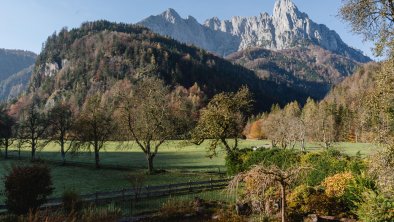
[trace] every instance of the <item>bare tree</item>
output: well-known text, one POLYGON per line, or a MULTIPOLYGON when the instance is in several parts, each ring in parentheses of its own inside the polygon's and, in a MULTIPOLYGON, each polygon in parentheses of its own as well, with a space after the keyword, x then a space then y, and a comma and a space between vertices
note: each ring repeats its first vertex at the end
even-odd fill
POLYGON ((71 108, 69 104, 63 103, 58 103, 49 111, 48 122, 49 120, 50 134, 51 140, 59 144, 60 146, 60 150, 61 156, 63 163, 65 163, 66 157, 66 153, 72 148, 71 144, 67 149, 65 148, 67 141, 67 137, 70 132, 72 128, 73 122, 73 116, 71 108))
POLYGON ((336 132, 337 128, 335 120, 335 104, 330 104, 324 101, 318 105, 318 111, 316 116, 315 117, 315 136, 315 141, 318 141, 322 143, 325 148, 328 148, 332 146, 333 142, 337 141, 336 140, 336 132))
POLYGON ((113 136, 115 132, 116 126, 112 114, 112 110, 110 105, 101 103, 101 99, 100 95, 96 94, 87 99, 85 103, 81 112, 77 118, 73 128, 73 132, 74 142, 72 146, 73 150, 75 151, 83 149, 87 149, 90 151, 92 147, 95 157, 95 162, 96 168, 100 168, 100 160, 99 151, 103 148, 105 143, 109 141, 113 136))
POLYGON ((39 99, 34 97, 33 97, 28 105, 22 109, 20 115, 19 119, 18 132, 18 138, 22 144, 28 144, 31 148, 31 160, 33 161, 35 160, 36 152, 38 148, 43 148, 47 143, 45 139, 45 135, 48 129, 48 122, 46 114, 42 112, 39 108, 39 99))
POLYGON ((169 88, 165 86, 163 81, 159 79, 151 77, 147 77, 140 80, 132 90, 130 85, 120 92, 119 99, 120 103, 119 107, 121 124, 127 131, 128 137, 135 141, 138 146, 145 154, 148 164, 148 170, 151 175, 154 171, 153 161, 159 151, 160 146, 166 141, 170 139, 182 138, 182 135, 186 134, 190 125, 188 120, 189 116, 188 111, 184 105, 183 101, 179 100, 171 101, 169 88))
POLYGON ((4 158, 7 159, 8 157, 8 151, 10 146, 14 143, 15 139, 16 122, 14 118, 9 115, 6 109, 2 109, 1 111, 0 109, 0 145, 5 147, 4 148, 4 158))
POLYGON ((285 148, 284 139, 284 135, 283 120, 283 113, 279 105, 276 105, 272 106, 271 111, 266 117, 264 120, 264 124, 262 128, 263 133, 264 133, 271 142, 272 147, 276 147, 279 145, 285 148))
POLYGON ((268 114, 264 121, 263 130, 268 139, 270 139, 273 147, 279 146, 284 149, 288 147, 294 148, 297 142, 301 141, 303 148, 304 146, 305 130, 305 126, 301 118, 301 110, 298 102, 291 102, 282 109, 278 105, 274 105, 271 110, 271 113, 268 114))

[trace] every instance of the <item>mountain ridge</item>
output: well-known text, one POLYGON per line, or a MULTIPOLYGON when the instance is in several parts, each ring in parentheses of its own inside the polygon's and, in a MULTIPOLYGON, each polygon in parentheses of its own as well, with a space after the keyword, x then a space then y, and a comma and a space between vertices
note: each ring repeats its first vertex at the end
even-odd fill
POLYGON ((290 0, 276 0, 272 16, 265 12, 257 16, 245 17, 235 16, 229 20, 221 20, 216 17, 206 20, 202 25, 190 16, 186 19, 181 18, 179 14, 173 9, 169 9, 161 14, 155 16, 151 16, 141 21, 137 24, 144 26, 160 34, 170 36, 175 39, 184 43, 195 45, 224 57, 232 53, 249 48, 258 47, 274 50, 288 49, 310 44, 318 45, 337 54, 346 56, 358 62, 364 63, 372 60, 366 56, 362 52, 351 47, 346 44, 335 31, 331 30, 325 25, 316 23, 311 20, 306 13, 300 12, 296 5, 290 0))
POLYGON ((155 76, 161 78, 173 89, 179 86, 187 89, 197 84, 208 98, 220 92, 234 92, 244 85, 248 86, 256 99, 256 111, 268 111, 273 103, 284 104, 292 100, 305 101, 308 96, 282 84, 278 84, 272 81, 260 79, 253 71, 207 52, 199 48, 186 45, 172 39, 161 36, 142 27, 123 23, 112 23, 107 21, 85 22, 81 27, 70 30, 64 29, 55 35, 50 36, 46 42, 43 50, 38 57, 31 80, 29 88, 26 96, 39 95, 48 106, 59 100, 65 100, 70 101, 78 107, 82 106, 87 97, 97 92, 110 95, 117 87, 121 86, 123 81, 128 81, 132 83, 145 76, 155 76))
POLYGON ((37 55, 32 52, 24 50, 4 49, 0 49, 0 102, 5 101, 16 98, 22 93, 26 90, 30 76, 32 71, 32 67, 35 62, 37 55))

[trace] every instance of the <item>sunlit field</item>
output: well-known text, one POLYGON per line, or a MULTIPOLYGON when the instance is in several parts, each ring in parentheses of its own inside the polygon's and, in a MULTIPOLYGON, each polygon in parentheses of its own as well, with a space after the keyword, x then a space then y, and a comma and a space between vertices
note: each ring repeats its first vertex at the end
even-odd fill
MULTIPOLYGON (((169 141, 161 146, 154 162, 155 168, 162 169, 171 169, 191 171, 215 171, 224 170, 224 153, 220 150, 217 156, 212 158, 208 158, 207 148, 209 140, 200 145, 191 144, 185 141, 169 141)), ((146 160, 144 155, 135 142, 108 142, 100 152, 100 163, 104 165, 113 165, 125 167, 130 167, 130 169, 142 169, 146 167, 146 160)), ((367 155, 373 152, 377 149, 373 144, 363 143, 335 143, 333 147, 349 155, 355 155, 359 152, 363 156, 367 155)), ((59 147, 56 143, 51 143, 36 153, 36 157, 46 160, 61 160, 59 147)), ((94 153, 87 150, 82 150, 76 153, 67 153, 66 160, 77 162, 94 163, 94 153)), ((266 140, 242 140, 238 143, 240 148, 248 148, 255 147, 270 146, 270 141, 266 140)), ((307 143, 306 147, 307 151, 318 151, 324 149, 321 143, 307 143)), ((24 147, 21 152, 21 156, 26 157, 30 157, 30 152, 28 147, 24 147)), ((9 153, 13 156, 18 156, 17 148, 13 147, 9 153)), ((298 143, 293 149, 301 149, 298 143)))
MULTIPOLYGON (((65 189, 74 189, 83 194, 101 191, 119 190, 125 188, 129 188, 130 185, 126 178, 130 174, 136 174, 145 172, 146 166, 146 160, 144 155, 134 142, 125 143, 109 142, 100 153, 100 163, 104 168, 99 170, 94 168, 94 155, 88 151, 83 151, 73 154, 67 154, 67 160, 73 162, 92 163, 85 167, 68 165, 64 166, 50 162, 49 165, 52 171, 53 181, 55 189, 52 197, 59 197, 65 189), (126 169, 119 170, 113 169, 108 169, 104 166, 119 166, 126 169)), ((162 173, 151 176, 146 176, 145 185, 151 185, 166 184, 191 181, 207 180, 225 176, 225 163, 223 151, 219 151, 217 156, 212 158, 207 158, 207 153, 208 141, 199 146, 193 144, 189 144, 184 141, 172 141, 163 144, 154 162, 155 169, 165 170, 162 173)), ((334 147, 350 155, 356 155, 359 151, 361 155, 367 155, 374 151, 373 145, 369 144, 353 143, 337 143, 334 147)), ((37 153, 37 157, 43 160, 50 160, 61 161, 58 145, 53 142, 37 153)), ((21 152, 21 156, 25 158, 20 161, 14 159, 5 161, 6 160, 0 160, 0 174, 4 176, 12 164, 28 164, 27 158, 31 156, 29 151, 26 146, 21 152)), ((241 148, 259 147, 269 145, 270 141, 260 140, 243 140, 239 143, 241 148)), ((307 144, 307 151, 316 151, 324 149, 318 144, 307 144)), ((17 158, 18 154, 14 146, 9 154, 17 158)), ((0 190, 3 190, 3 184, 0 182, 0 190)), ((293 149, 299 149, 298 145, 293 149)))

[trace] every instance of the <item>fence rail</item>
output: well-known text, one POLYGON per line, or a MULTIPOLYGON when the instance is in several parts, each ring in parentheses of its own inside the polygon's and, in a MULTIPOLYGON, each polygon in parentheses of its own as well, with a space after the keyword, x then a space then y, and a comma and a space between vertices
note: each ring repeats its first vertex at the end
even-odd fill
MULTIPOLYGON (((179 195, 197 192, 222 189, 228 185, 229 179, 225 179, 213 180, 211 179, 206 181, 191 181, 183 183, 161 185, 157 186, 145 186, 140 188, 134 189, 125 189, 107 192, 99 192, 88 194, 81 195, 82 201, 85 203, 108 203, 119 200, 142 199, 146 199, 159 197, 163 197, 173 195, 179 195)), ((57 208, 62 206, 62 198, 51 198, 53 199, 48 199, 47 203, 42 206, 44 208, 57 208)), ((0 211, 6 211, 7 207, 3 204, 4 205, 0 205, 0 211)))

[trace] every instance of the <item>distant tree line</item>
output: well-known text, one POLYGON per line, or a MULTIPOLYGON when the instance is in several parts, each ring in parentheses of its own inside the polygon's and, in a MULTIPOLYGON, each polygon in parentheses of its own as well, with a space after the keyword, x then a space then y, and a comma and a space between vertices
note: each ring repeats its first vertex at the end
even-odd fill
POLYGON ((274 147, 289 148, 299 144, 304 151, 306 142, 319 142, 322 146, 327 148, 331 146, 336 142, 366 142, 384 144, 390 143, 394 131, 393 124, 393 100, 394 96, 393 83, 393 60, 387 60, 378 65, 374 64, 369 64, 361 68, 352 76, 333 88, 329 95, 323 100, 319 102, 309 98, 303 108, 299 103, 295 102, 290 103, 282 108, 278 105, 274 105, 270 112, 251 117, 243 134, 250 138, 269 139, 274 147))

